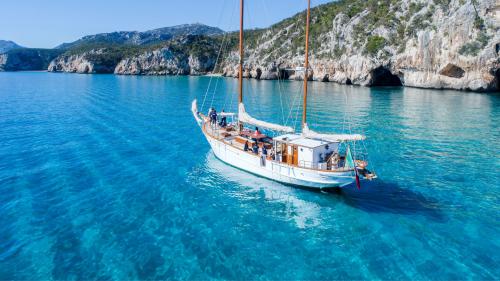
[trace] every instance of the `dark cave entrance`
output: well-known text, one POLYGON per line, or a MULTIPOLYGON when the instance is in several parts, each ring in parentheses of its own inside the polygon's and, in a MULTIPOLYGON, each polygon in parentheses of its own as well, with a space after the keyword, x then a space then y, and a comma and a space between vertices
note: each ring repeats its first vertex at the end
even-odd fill
POLYGON ((347 84, 345 85, 352 85, 352 83, 351 79, 347 78, 345 83, 347 84))
POLYGON ((372 69, 371 76, 371 86, 377 87, 378 86, 402 86, 402 83, 398 76, 397 76, 393 74, 386 68, 381 66, 373 70, 372 69))
POLYGON ((285 80, 289 79, 290 75, 290 73, 285 69, 279 69, 278 71, 278 75, 279 79, 285 80))
POLYGON ((255 79, 260 79, 262 74, 262 70, 259 68, 257 68, 256 71, 256 75, 255 79))

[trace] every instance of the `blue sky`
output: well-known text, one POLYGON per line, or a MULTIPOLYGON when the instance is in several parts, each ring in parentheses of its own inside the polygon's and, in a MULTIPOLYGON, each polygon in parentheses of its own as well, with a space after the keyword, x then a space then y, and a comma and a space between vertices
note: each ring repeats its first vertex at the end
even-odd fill
MULTIPOLYGON (((106 32, 132 30, 143 31, 156 28, 186 23, 202 23, 213 26, 217 26, 225 30, 234 30, 238 28, 238 0, 145 0, 139 1, 121 0, 2 0, 1 7, 3 11, 0 20, 0 39, 10 40, 27 47, 53 47, 61 43, 73 41, 85 35, 106 32)), ((245 23, 247 27, 265 27, 282 19, 290 16, 306 8, 306 0, 246 0, 246 18, 245 23)), ((333 1, 331 0, 311 0, 313 6, 333 1)))

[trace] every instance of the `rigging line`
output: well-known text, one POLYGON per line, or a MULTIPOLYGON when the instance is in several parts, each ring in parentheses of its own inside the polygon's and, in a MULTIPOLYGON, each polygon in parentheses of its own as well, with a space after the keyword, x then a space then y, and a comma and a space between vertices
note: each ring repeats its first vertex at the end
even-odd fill
MULTIPOLYGON (((232 111, 233 107, 233 103, 235 94, 233 94, 231 90, 230 92, 229 90, 231 99, 230 101, 229 108, 228 110, 232 111)), ((237 110, 234 111, 237 112, 237 110)))
POLYGON ((292 94, 293 99, 290 108, 285 125, 287 125, 291 118, 293 120, 292 118, 293 112, 295 108, 296 99, 300 97, 301 89, 302 88, 298 87, 295 93, 292 94))
MULTIPOLYGON (((290 109, 286 123, 288 123, 289 119, 292 118, 293 110, 294 110, 295 100, 299 95, 302 89, 303 88, 299 87, 296 94, 293 99, 292 105, 290 108, 290 109)), ((298 17, 297 21, 293 24, 295 24, 295 32, 292 34, 297 35, 301 36, 300 35, 300 30, 302 25, 300 24, 301 18, 302 17, 298 17)))
MULTIPOLYGON (((293 118, 292 116, 294 108, 295 103, 295 99, 300 96, 300 94, 302 91, 302 87, 299 87, 297 91, 296 95, 293 100, 292 107, 291 105, 289 113, 286 124, 290 120, 288 119, 293 118)), ((297 21, 295 23, 295 31, 293 34, 300 37, 300 31, 303 27, 303 25, 301 23, 302 17, 298 16, 297 19, 297 21)), ((294 121, 294 128, 295 128, 298 116, 298 113, 296 113, 296 117, 294 121)), ((300 103, 301 105, 300 101, 297 106, 297 111, 300 110, 300 103)), ((305 34, 305 30, 304 28, 304 32, 305 34)))
POLYGON ((300 98, 299 101, 297 104, 296 116, 294 122, 294 130, 297 126, 297 123, 300 110, 301 111, 300 109, 302 105, 303 107, 303 101, 302 103, 300 98))
MULTIPOLYGON (((226 108, 227 100, 227 94, 224 99, 224 104, 223 108, 226 108)), ((229 44, 229 40, 227 40, 224 47, 223 48, 224 50, 227 49, 227 48, 229 44)), ((232 105, 232 101, 234 96, 234 94, 230 94, 231 98, 231 103, 230 101, 229 107, 233 106, 232 105)), ((224 79, 220 77, 219 77, 219 79, 224 79)), ((214 91, 214 96, 215 94, 215 89, 214 91)), ((216 87, 217 89, 217 84, 216 87)), ((232 92, 231 90, 230 93, 232 92)), ((228 53, 230 53, 229 51, 228 53)), ((234 16, 234 13, 233 14, 234 16)))
POLYGON ((213 101, 214 103, 215 96, 218 86, 220 79, 216 79, 216 81, 213 93, 212 92, 212 97, 210 107, 214 106, 213 105, 213 101))
MULTIPOLYGON (((285 122, 285 116, 283 100, 282 82, 279 67, 277 67, 278 77, 278 91, 280 100, 281 114, 283 125, 285 122)), ((262 4, 264 8, 265 15, 267 21, 270 17, 269 14, 269 10, 267 5, 265 1, 261 0, 262 4)), ((275 50, 271 50, 270 54, 274 54, 274 64, 278 65, 277 62, 279 53, 275 50)))
MULTIPOLYGON (((210 77, 209 84, 205 93, 203 100, 202 105, 200 109, 203 112, 204 107, 205 103, 208 93, 209 93, 213 78, 213 73, 217 68, 218 63, 223 47, 225 41, 228 36, 228 32, 224 32, 223 40, 222 40, 220 49, 219 49, 217 57, 212 71, 212 75, 210 77)), ((219 23, 220 24, 222 20, 222 17, 225 11, 226 3, 227 0, 224 0, 223 4, 223 8, 219 16, 218 24, 219 23)), ((232 14, 231 19, 234 14, 234 8, 232 14)))

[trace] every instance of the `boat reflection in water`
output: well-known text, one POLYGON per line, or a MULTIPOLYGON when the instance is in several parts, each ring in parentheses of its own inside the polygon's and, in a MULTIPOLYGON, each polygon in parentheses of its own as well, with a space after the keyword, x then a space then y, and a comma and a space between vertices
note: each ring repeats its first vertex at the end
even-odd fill
POLYGON ((221 189, 224 193, 242 200, 254 200, 259 197, 271 203, 282 204, 285 206, 285 219, 293 221, 298 228, 316 227, 321 225, 320 212, 320 205, 300 199, 298 193, 303 191, 262 177, 249 177, 246 172, 225 164, 216 158, 212 151, 206 155, 203 175, 196 175, 196 180, 202 185, 206 185, 212 187, 214 182, 218 182, 217 186, 224 180, 232 183, 223 185, 225 186, 231 185, 235 188, 227 189, 221 189))

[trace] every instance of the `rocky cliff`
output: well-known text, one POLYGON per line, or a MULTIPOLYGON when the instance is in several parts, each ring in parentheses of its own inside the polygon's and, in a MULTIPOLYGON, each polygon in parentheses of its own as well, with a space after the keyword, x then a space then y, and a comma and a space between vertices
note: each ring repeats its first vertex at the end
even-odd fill
MULTIPOLYGON (((498 12, 500 4, 495 0, 356 0, 352 1, 341 1, 316 7, 312 12, 311 39, 311 59, 312 79, 319 81, 327 81, 368 86, 389 85, 400 85, 439 89, 443 88, 478 91, 490 91, 499 90, 500 72, 500 21, 498 12)), ((273 79, 279 76, 294 79, 302 77, 292 69, 303 65, 304 20, 306 16, 302 13, 266 29, 252 32, 246 43, 247 55, 244 76, 262 79, 273 79)), ((237 52, 235 47, 232 53, 225 59, 222 73, 228 76, 237 76, 237 52)))
POLYGON ((217 41, 208 37, 202 36, 186 36, 179 39, 168 42, 159 47, 145 51, 137 55, 125 58, 119 62, 114 71, 116 74, 133 75, 197 75, 206 74, 214 69, 216 57, 217 41))
POLYGON ((111 73, 127 75, 198 75, 205 74, 213 70, 217 55, 216 51, 220 45, 219 40, 204 36, 192 35, 188 35, 169 40, 160 44, 134 47, 116 46, 97 48, 91 46, 74 49, 66 52, 53 60, 48 67, 48 71, 55 72, 88 73, 111 73))
POLYGON ((113 73, 116 66, 121 58, 121 54, 117 54, 113 49, 107 48, 100 48, 98 49, 93 49, 82 52, 71 52, 62 54, 53 60, 48 67, 48 71, 53 72, 85 73, 86 74, 96 74, 113 73))

